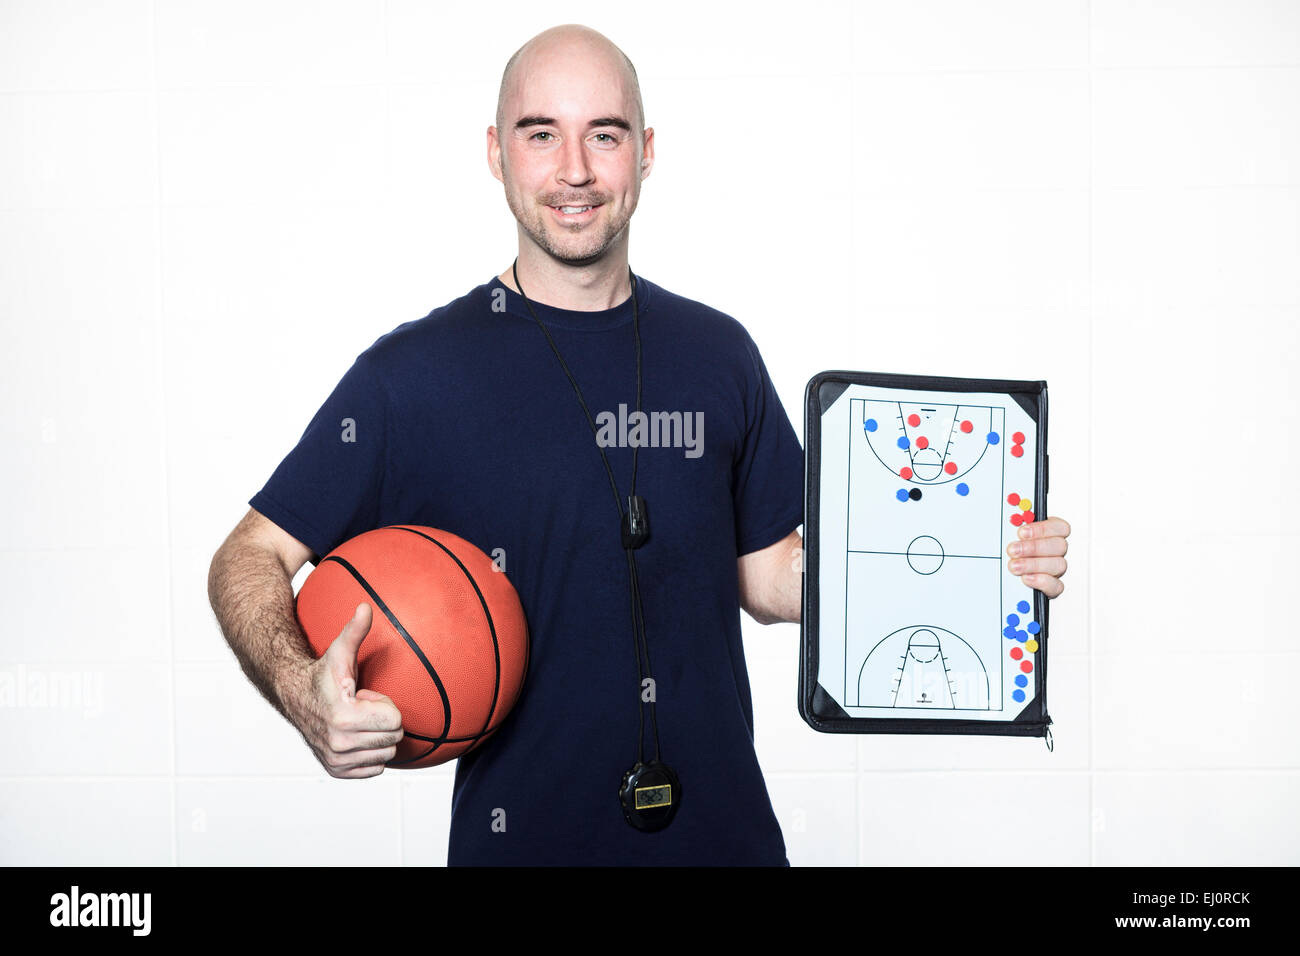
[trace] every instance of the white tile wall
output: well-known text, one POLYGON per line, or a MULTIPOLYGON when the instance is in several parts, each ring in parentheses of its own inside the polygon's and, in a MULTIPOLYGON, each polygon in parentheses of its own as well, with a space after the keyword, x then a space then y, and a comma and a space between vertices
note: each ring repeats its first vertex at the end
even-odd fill
POLYGON ((938 186, 1022 191, 1082 187, 1087 181, 1089 162, 1087 117, 1090 74, 1086 69, 997 72, 870 73, 853 77, 854 166, 857 178, 873 186, 931 190, 938 186))
POLYGON ((1131 635, 1132 652, 1100 655, 1093 661, 1095 769, 1141 770, 1146 769, 1282 769, 1300 766, 1300 742, 1295 733, 1295 706, 1286 684, 1300 662, 1300 654, 1254 652, 1248 631, 1225 634, 1228 651, 1152 653, 1142 647, 1140 634, 1131 635))
MULTIPOLYGON (((170 660, 167 549, 161 546, 120 548, 108 547, 62 548, 51 542, 42 550, 0 550, 0 579, 5 582, 6 594, 21 595, 29 599, 11 602, 4 640, 4 653, 21 660, 44 660, 77 667, 90 652, 164 664, 170 660)), ((211 553, 205 559, 203 573, 211 559, 211 553)), ((182 597, 179 587, 172 596, 182 597)))
POLYGON ((763 772, 816 771, 853 772, 857 767, 856 738, 850 735, 814 733, 798 714, 795 704, 797 693, 797 658, 782 660, 764 656, 756 657, 746 654, 754 707, 756 749, 763 772))
MULTIPOLYGON (((820 1, 751 4, 745 17, 683 0, 627 12, 586 0, 563 15, 605 31, 637 61, 659 157, 638 209, 633 261, 640 274, 736 315, 752 330, 797 429, 807 377, 827 367, 1048 379, 1051 395, 1052 510, 1074 523, 1066 594, 1052 606, 1054 753, 1036 739, 816 735, 796 715, 797 629, 745 624, 758 752, 794 865, 1300 864, 1295 694, 1300 638, 1292 617, 1300 528, 1296 499, 1300 293, 1300 6, 1290 0, 820 1)), ((137 0, 106 5, 56 0, 12 0, 0 6, 0 590, 6 611, 0 656, 0 863, 445 863, 453 768, 334 781, 244 677, 217 628, 205 594, 208 559, 355 355, 382 333, 455 297, 507 266, 515 227, 485 166, 485 140, 504 59, 555 16, 532 3, 449 8, 416 0, 137 0)))
POLYGON ((175 669, 176 702, 175 713, 177 772, 183 775, 299 775, 311 779, 327 776, 298 732, 260 694, 245 677, 232 652, 221 662, 177 662, 175 669))
MULTIPOLYGON (((81 210, 121 206, 148 206, 154 202, 158 165, 154 136, 156 125, 153 93, 145 89, 106 92, 46 91, 0 97, 0 125, 9 148, 0 153, 0 206, 7 208, 52 208, 81 210)), ((156 264, 156 253, 149 261, 156 264)))
POLYGON ((998 773, 975 772, 865 773, 859 783, 859 859, 863 865, 898 866, 967 865, 1020 867, 1087 864, 1090 844, 1089 777, 1086 772, 998 773))
POLYGON ((1161 0, 1091 0, 1091 34, 1093 65, 1099 67, 1159 68, 1197 66, 1231 67, 1282 64, 1293 66, 1300 60, 1300 8, 1288 0, 1249 0, 1230 4, 1215 0, 1183 0, 1175 5, 1161 0))
POLYGON ((1094 131, 1099 143, 1123 144, 1123 148, 1097 150, 1092 171, 1095 187, 1125 187, 1263 185, 1295 184, 1300 162, 1300 116, 1294 108, 1300 68, 1271 66, 1239 69, 1203 68, 1155 70, 1098 70, 1092 83, 1094 131))
MULTIPOLYGON (((1015 312, 1054 316, 1066 310, 1071 290, 1080 289, 1086 268, 1088 195, 1084 188, 1021 190, 965 188, 937 183, 926 188, 890 186, 859 180, 854 210, 857 247, 862 273, 858 294, 862 319, 919 306, 946 313, 949 324, 978 345, 995 348, 1008 366, 1019 366, 1015 353, 1028 320, 1015 312), (961 318, 963 311, 973 307, 1013 313, 1004 325, 972 331, 973 320, 961 318)), ((950 331, 913 320, 893 323, 893 335, 906 338, 889 344, 904 350, 894 363, 919 361, 912 356, 950 331)))
POLYGON ((0 88, 5 91, 73 89, 77 90, 148 89, 152 79, 154 0, 126 0, 110 5, 85 4, 82 0, 11 0, 0 6, 0 88))
MULTIPOLYGON (((90 656, 97 635, 92 631, 83 635, 86 650, 79 659, 48 659, 36 656, 19 659, 7 656, 0 661, 0 701, 0 753, 4 754, 3 779, 37 776, 80 777, 84 775, 120 775, 126 777, 173 773, 174 769, 170 670, 167 664, 124 656, 114 659, 90 656)), ((100 655, 113 649, 100 647, 100 655)))
POLYGON ((160 88, 169 89, 254 85, 290 85, 304 87, 334 87, 381 82, 385 74, 385 0, 236 0, 218 5, 202 0, 167 0, 156 5, 157 75, 160 88))
POLYGON ((1192 771, 1165 773, 1120 772, 1096 774, 1094 786, 1093 829, 1096 864, 1110 866, 1294 866, 1300 852, 1300 838, 1294 824, 1295 808, 1300 797, 1300 775, 1290 770, 1274 772, 1201 773, 1192 771))
POLYGON ((83 777, 72 779, 7 777, 0 781, 0 864, 19 866, 159 866, 174 863, 172 814, 174 805, 172 782, 164 776, 116 777, 83 777))
POLYGON ((177 862, 182 865, 249 866, 278 865, 395 865, 401 863, 402 846, 401 784, 391 772, 372 778, 342 780, 324 776, 317 778, 281 778, 269 775, 238 778, 191 777, 179 779, 176 789, 176 830, 177 862))
POLYGON ((379 196, 384 164, 385 134, 384 89, 380 86, 299 87, 264 85, 159 92, 159 137, 162 201, 169 206, 250 205, 255 209, 269 205, 307 203, 328 206, 375 202, 379 196))
MULTIPOLYGON (((1098 334, 1104 332, 1108 312, 1135 309, 1145 322, 1153 315, 1161 317, 1160 340, 1166 346, 1179 344, 1181 327, 1191 321, 1190 333, 1210 323, 1188 320, 1187 314, 1212 309, 1225 333, 1236 325, 1225 318, 1254 307, 1281 306, 1293 310, 1300 299, 1300 279, 1294 266, 1300 253, 1300 186, 1252 186, 1233 183, 1219 186, 1122 187, 1098 186, 1093 193, 1092 251, 1098 334)), ((1226 356, 1197 346, 1197 360, 1243 360, 1255 356, 1261 339, 1248 323, 1232 340, 1235 347, 1226 356)), ((1143 347, 1151 343, 1128 337, 1144 330, 1123 321, 1124 344, 1143 347)), ((1285 331, 1281 323, 1271 322, 1262 331, 1273 334, 1285 331)), ((1154 370, 1160 369, 1161 352, 1147 353, 1154 370)), ((1127 151, 1129 144, 1116 140, 1110 148, 1127 151)), ((1094 358, 1103 359, 1110 350, 1099 349, 1094 358)))
POLYGON ((451 817, 451 804, 455 764, 407 772, 395 771, 400 783, 402 825, 401 842, 402 862, 407 865, 428 866, 446 866, 448 852, 448 840, 451 817))
POLYGON ((858 864, 857 827, 857 780, 855 774, 804 774, 767 772, 766 778, 769 795, 783 835, 789 862, 793 866, 854 866, 858 864))
MULTIPOLYGON (((1211 654, 1223 651, 1226 639, 1250 655, 1300 651, 1300 630, 1289 623, 1295 607, 1293 584, 1300 575, 1300 537, 1243 529, 1235 533, 1191 533, 1184 529, 1166 535, 1169 549, 1182 557, 1182 562, 1156 563, 1145 571, 1141 585, 1132 580, 1132 551, 1142 536, 1139 531, 1128 545, 1120 539, 1096 550, 1094 578, 1097 651, 1107 654, 1211 654), (1187 575, 1188 565, 1201 569, 1197 576, 1187 575), (1205 591, 1206 579, 1216 582, 1213 591, 1205 591), (1151 600, 1149 594, 1161 595, 1160 600, 1151 600)), ((1118 526, 1124 523, 1124 508, 1097 508, 1118 526)))
POLYGON ((956 0, 923 0, 905 4, 878 2, 854 4, 853 34, 855 42, 853 62, 854 72, 994 72, 1017 70, 1086 68, 1088 64, 1088 0, 1065 0, 1051 4, 1025 0, 995 0, 975 5, 956 0))

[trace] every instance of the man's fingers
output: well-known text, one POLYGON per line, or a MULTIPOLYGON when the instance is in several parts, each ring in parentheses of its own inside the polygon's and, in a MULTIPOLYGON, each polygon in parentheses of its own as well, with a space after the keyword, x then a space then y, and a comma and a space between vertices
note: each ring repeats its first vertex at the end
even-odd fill
MULTIPOLYGON (((388 698, 374 691, 362 689, 356 699, 343 701, 331 722, 324 743, 332 755, 348 755, 354 761, 357 756, 394 749, 404 735, 400 713, 388 698)), ((392 758, 389 754, 378 762, 392 758)), ((367 763, 376 762, 368 758, 367 763)))
POLYGON ((1017 558, 1010 561, 1008 567, 1011 573, 1019 575, 1048 575, 1059 577, 1066 572, 1068 565, 1064 557, 1054 556, 1055 557, 1032 558, 1017 558))
POLYGON ((1032 540, 1051 537, 1067 537, 1071 531, 1070 525, 1064 519, 1056 517, 1049 517, 1045 519, 1021 526, 1018 533, 1021 540, 1032 540))
POLYGON ((332 776, 341 777, 360 777, 377 775, 382 772, 386 764, 396 756, 396 747, 380 749, 344 753, 340 754, 330 753, 326 754, 323 763, 332 776))
POLYGON ((384 751, 395 748, 404 735, 401 731, 379 733, 368 731, 349 731, 333 730, 327 735, 326 743, 333 754, 363 754, 369 751, 384 751))
POLYGON ((1058 597, 1064 591, 1064 585, 1059 578, 1049 574, 1034 573, 1021 576, 1021 580, 1028 586, 1044 593, 1047 597, 1052 598, 1058 597))
POLYGON ((400 712, 391 702, 383 701, 378 702, 359 699, 344 699, 338 705, 328 722, 331 729, 347 733, 384 733, 401 732, 402 720, 400 712))
POLYGON ((400 711, 388 698, 378 695, 382 699, 378 700, 361 699, 360 694, 367 693, 363 688, 350 711, 348 723, 350 729, 373 731, 392 731, 401 729, 402 721, 400 711))
POLYGON ((1065 537, 1054 536, 1013 541, 1007 545, 1007 554, 1012 557, 1029 557, 1062 556, 1068 552, 1068 541, 1065 537))
POLYGON ((1068 550, 1068 536, 1072 528, 1064 518, 1050 517, 1019 528, 1018 539, 1007 546, 1007 553, 1010 557, 1008 568, 1012 573, 1018 575, 1027 586, 1040 591, 1050 598, 1058 597, 1065 590, 1060 578, 1068 570, 1068 564, 1064 556, 1068 550))
POLYGON ((382 774, 385 768, 383 764, 372 765, 331 774, 339 779, 357 779, 373 777, 382 774))

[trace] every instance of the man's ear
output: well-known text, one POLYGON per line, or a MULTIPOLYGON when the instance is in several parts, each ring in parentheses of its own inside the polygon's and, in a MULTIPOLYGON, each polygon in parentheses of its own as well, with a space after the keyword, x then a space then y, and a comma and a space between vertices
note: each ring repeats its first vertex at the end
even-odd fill
POLYGON ((501 146, 495 126, 488 126, 487 131, 487 156, 490 173, 499 181, 504 182, 503 173, 501 167, 501 146))
POLYGON ((643 157, 640 166, 641 179, 643 180, 649 176, 654 164, 654 128, 646 128, 643 137, 643 157))

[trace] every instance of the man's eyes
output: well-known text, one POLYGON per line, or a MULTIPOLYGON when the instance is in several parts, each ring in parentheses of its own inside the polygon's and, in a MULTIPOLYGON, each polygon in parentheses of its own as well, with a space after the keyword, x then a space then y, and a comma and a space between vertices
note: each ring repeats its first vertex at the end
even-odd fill
MULTIPOLYGON (((555 138, 554 134, 548 131, 538 131, 530 136, 530 139, 542 142, 549 142, 555 138), (540 137, 548 137, 544 140, 537 139, 540 137)), ((604 139, 599 141, 605 144, 609 144, 617 142, 617 138, 612 134, 604 132, 593 134, 597 137, 604 137, 604 139)))

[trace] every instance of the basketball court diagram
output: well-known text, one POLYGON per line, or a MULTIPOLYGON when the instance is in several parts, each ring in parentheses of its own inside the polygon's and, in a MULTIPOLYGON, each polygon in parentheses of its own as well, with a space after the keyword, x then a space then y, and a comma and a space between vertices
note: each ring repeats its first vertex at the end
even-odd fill
POLYGON ((918 391, 853 384, 822 414, 818 683, 852 717, 1012 720, 1033 696, 1037 624, 1032 620, 1033 592, 1008 570, 1006 548, 1021 523, 1033 520, 1037 429, 1031 416, 1009 395, 918 391))

